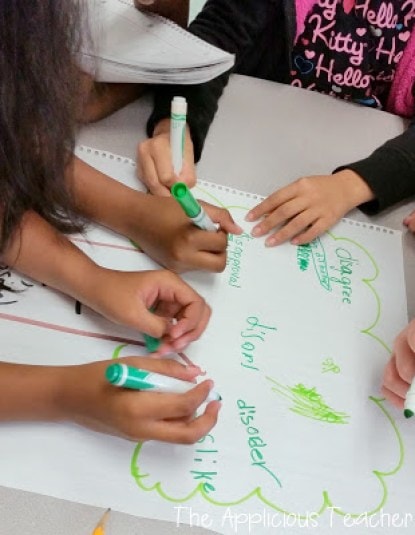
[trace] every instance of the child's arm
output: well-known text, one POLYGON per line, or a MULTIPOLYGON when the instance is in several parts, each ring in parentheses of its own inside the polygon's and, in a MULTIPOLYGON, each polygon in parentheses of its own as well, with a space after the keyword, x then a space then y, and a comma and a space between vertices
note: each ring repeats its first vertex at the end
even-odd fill
MULTIPOLYGON (((296 245, 309 242, 326 231, 349 211, 357 206, 368 214, 373 214, 415 194, 415 122, 404 133, 388 141, 367 158, 340 168, 332 175, 305 177, 277 191, 249 212, 247 219, 251 222, 268 215, 252 229, 253 235, 260 236, 270 233, 265 243, 270 246, 277 245, 289 239, 296 245)), ((405 222, 410 225, 411 217, 405 222)))
POLYGON ((383 378, 382 395, 398 408, 402 409, 403 407, 406 394, 415 375, 415 320, 412 320, 409 324, 397 337, 395 341, 392 355, 385 369, 383 378))
MULTIPOLYGON (((100 432, 116 435, 136 441, 152 439, 180 443, 193 443, 200 439, 215 425, 220 407, 220 403, 215 401, 208 404, 203 414, 195 416, 196 411, 206 398, 213 385, 211 381, 205 381, 185 394, 150 393, 127 390, 109 385, 104 378, 105 369, 112 361, 102 361, 83 365, 55 367, 0 363, 0 421, 71 421, 100 432)), ((130 365, 189 381, 194 381, 200 370, 196 367, 185 367, 172 360, 129 357, 120 360, 130 365)))
POLYGON ((2 257, 2 261, 23 273, 69 295, 85 304, 109 319, 159 338, 163 337, 162 352, 179 351, 202 334, 209 320, 210 310, 202 297, 176 275, 167 271, 123 272, 104 268, 97 265, 85 254, 34 212, 28 212, 24 216, 19 228, 2 257), (149 312, 150 307, 155 305, 170 310, 170 318, 174 316, 178 320, 176 324, 171 323, 168 319, 149 312))
POLYGON ((73 180, 74 192, 79 209, 86 217, 106 226, 119 233, 128 237, 138 244, 146 253, 159 263, 177 272, 193 269, 202 269, 212 271, 223 271, 226 264, 227 233, 239 234, 241 230, 233 221, 228 211, 211 205, 205 205, 206 210, 214 222, 219 223, 221 230, 217 232, 208 232, 198 229, 190 222, 180 206, 172 197, 162 198, 138 192, 101 173, 79 159, 75 159, 73 167, 68 175, 68 180, 73 180))
MULTIPOLYGON (((196 179, 194 171, 194 161, 199 161, 207 133, 218 107, 218 102, 229 79, 230 71, 209 82, 200 85, 178 86, 163 85, 155 88, 154 107, 147 126, 147 132, 150 139, 142 143, 138 149, 138 157, 140 177, 152 193, 168 195, 167 186, 178 180, 174 175, 170 154, 169 129, 170 104, 173 97, 177 95, 185 96, 188 104, 188 112, 187 117, 189 129, 186 141, 186 150, 182 172, 178 178, 192 186, 196 179)), ((277 36, 276 14, 278 2, 271 0, 246 0, 242 3, 238 0, 216 0, 208 2, 189 27, 190 32, 209 43, 235 55, 235 70, 241 67, 242 73, 252 67, 253 75, 257 70, 253 63, 257 60, 263 63, 270 57, 269 65, 274 64, 276 55, 281 47, 281 36, 277 36), (249 53, 255 56, 250 65, 243 65, 249 53), (267 32, 267 42, 264 38, 264 28, 275 26, 275 31, 267 32)), ((270 78, 271 66, 262 77, 270 78)))

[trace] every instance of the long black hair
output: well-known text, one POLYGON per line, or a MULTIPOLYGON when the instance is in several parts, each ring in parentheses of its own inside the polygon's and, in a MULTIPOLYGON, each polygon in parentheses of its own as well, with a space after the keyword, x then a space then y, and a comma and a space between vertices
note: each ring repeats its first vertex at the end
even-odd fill
POLYGON ((29 210, 34 210, 60 231, 79 230, 83 225, 74 215, 72 195, 64 176, 74 147, 75 118, 82 100, 80 77, 76 64, 76 55, 81 42, 83 21, 80 0, 0 0, 0 252, 4 248, 17 229, 24 213, 29 210))

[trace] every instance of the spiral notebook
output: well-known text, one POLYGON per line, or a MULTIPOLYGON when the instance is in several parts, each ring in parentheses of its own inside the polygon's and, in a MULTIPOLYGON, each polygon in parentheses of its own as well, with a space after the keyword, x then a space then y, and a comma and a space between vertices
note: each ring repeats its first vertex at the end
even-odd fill
MULTIPOLYGON (((185 356, 203 367, 224 399, 217 425, 195 445, 176 445, 153 442, 134 443, 67 424, 10 423, 0 425, 0 484, 141 516, 206 528, 224 534, 261 535, 283 531, 298 535, 312 530, 320 535, 363 533, 367 525, 374 534, 393 535, 405 525, 413 532, 415 515, 410 516, 415 500, 413 426, 381 398, 380 387, 384 366, 389 358, 394 337, 407 323, 401 233, 387 228, 344 219, 328 233, 306 246, 284 245, 271 249, 250 235, 251 225, 244 220, 245 212, 262 198, 257 195, 200 180, 195 189, 196 197, 227 208, 244 230, 241 236, 229 236, 227 269, 221 274, 187 273, 184 279, 198 290, 212 307, 212 317, 201 339, 187 347, 185 356)), ((143 353, 139 332, 123 330, 55 292, 25 280, 14 294, 3 290, 0 314, 0 358, 8 361, 65 365, 143 353)), ((157 269, 157 264, 133 248, 129 240, 93 225, 85 236, 72 239, 99 263, 117 269, 157 269)), ((130 159, 86 147, 78 147, 77 155, 91 165, 130 186, 138 187, 135 164, 130 159)), ((17 275, 10 273, 4 282, 11 286, 17 275)))
POLYGON ((234 60, 233 56, 203 41, 172 22, 160 16, 138 11, 134 6, 133 0, 88 0, 89 14, 88 18, 90 35, 86 39, 80 58, 80 64, 83 69, 93 75, 96 80, 108 82, 149 83, 169 83, 192 84, 201 83, 216 77, 233 66, 234 60))

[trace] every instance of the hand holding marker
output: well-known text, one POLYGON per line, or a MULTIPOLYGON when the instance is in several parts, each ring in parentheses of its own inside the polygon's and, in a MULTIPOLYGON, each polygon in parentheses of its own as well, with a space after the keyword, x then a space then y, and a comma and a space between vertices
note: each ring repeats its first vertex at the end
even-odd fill
MULTIPOLYGON (((173 98, 171 105, 170 128, 170 138, 173 168, 176 176, 178 176, 182 170, 184 149, 186 122, 187 118, 187 103, 185 98, 177 96, 173 98)), ((217 231, 218 227, 213 223, 193 196, 185 183, 177 182, 171 189, 172 196, 179 202, 187 216, 191 219, 194 224, 203 230, 212 231, 217 231)))
MULTIPOLYGON (((136 390, 143 390, 149 392, 182 393, 186 393, 197 385, 196 384, 145 370, 128 366, 124 364, 117 363, 109 365, 106 371, 105 376, 108 382, 115 386, 136 390)), ((211 390, 205 401, 208 403, 212 401, 221 401, 221 396, 216 392, 211 390)))
POLYGON ((172 195, 179 203, 190 220, 198 227, 203 230, 216 232, 218 230, 218 226, 214 224, 198 202, 193 196, 186 184, 178 182, 172 186, 171 191, 172 195))

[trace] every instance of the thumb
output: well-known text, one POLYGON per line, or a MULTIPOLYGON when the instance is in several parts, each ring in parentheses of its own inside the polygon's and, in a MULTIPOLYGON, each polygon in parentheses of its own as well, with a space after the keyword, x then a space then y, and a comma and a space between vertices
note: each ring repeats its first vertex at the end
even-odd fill
POLYGON ((162 338, 163 335, 167 333, 169 326, 170 322, 168 318, 163 318, 152 312, 146 309, 144 309, 141 315, 140 328, 142 332, 155 338, 162 338))

